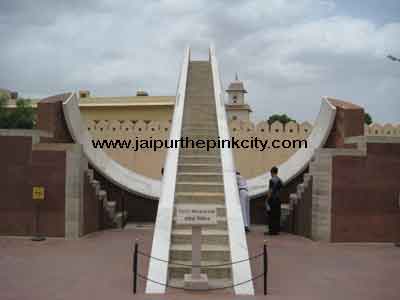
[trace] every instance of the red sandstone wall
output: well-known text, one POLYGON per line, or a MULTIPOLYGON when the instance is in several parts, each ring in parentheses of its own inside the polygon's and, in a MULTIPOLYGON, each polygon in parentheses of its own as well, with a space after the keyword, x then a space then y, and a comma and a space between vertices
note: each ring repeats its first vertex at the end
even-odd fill
POLYGON ((41 185, 45 187, 45 200, 42 204, 41 211, 40 229, 46 236, 64 236, 65 186, 65 152, 61 151, 31 151, 32 147, 32 141, 31 137, 16 136, 0 136, 0 189, 1 193, 0 200, 0 234, 5 235, 33 235, 35 226, 35 204, 32 199, 32 186, 37 185, 41 185))
POLYGON ((344 143, 345 138, 353 136, 360 136, 364 135, 364 109, 361 107, 348 102, 343 101, 331 98, 329 98, 330 103, 336 107, 336 115, 334 123, 330 134, 325 145, 325 148, 353 148, 355 145, 349 145, 344 143))
POLYGON ((45 186, 45 200, 42 202, 41 207, 40 227, 43 233, 48 236, 56 236, 61 237, 65 236, 65 201, 66 151, 49 151, 41 150, 32 152, 31 175, 30 179, 32 186, 45 186))
POLYGON ((31 160, 31 148, 32 142, 31 137, 20 137, 0 136, 0 189, 1 193, 0 200, 0 234, 5 235, 28 235, 33 233, 33 212, 34 204, 31 199, 32 195, 29 180, 30 168, 29 164, 31 160))
POLYGON ((400 191, 400 144, 368 144, 367 157, 358 157, 338 156, 333 158, 332 191, 332 241, 337 242, 391 242, 400 240, 400 210, 398 206, 398 199, 400 191))
POLYGON ((53 137, 51 138, 41 138, 42 143, 43 142, 68 143, 72 143, 73 141, 66 124, 62 108, 63 101, 67 100, 71 94, 67 93, 58 95, 46 98, 42 100, 38 103, 37 112, 37 123, 36 125, 37 129, 52 133, 53 137))

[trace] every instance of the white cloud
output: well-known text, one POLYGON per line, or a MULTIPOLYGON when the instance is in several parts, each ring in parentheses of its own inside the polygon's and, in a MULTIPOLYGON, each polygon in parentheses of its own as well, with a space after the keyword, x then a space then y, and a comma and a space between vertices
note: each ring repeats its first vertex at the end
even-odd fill
POLYGON ((140 2, 127 0, 116 3, 108 0, 87 2, 39 1, 34 3, 27 1, 3 2, 0 6, 0 39, 7 41, 2 47, 0 85, 21 91, 25 95, 46 95, 70 89, 89 88, 96 94, 118 95, 131 94, 139 87, 147 89, 153 94, 174 94, 184 47, 190 43, 196 56, 202 50, 201 57, 205 57, 208 44, 212 41, 216 45, 224 84, 228 84, 237 70, 245 82, 249 92, 248 97, 258 120, 276 112, 286 112, 298 119, 312 119, 317 113, 320 97, 327 94, 352 100, 366 107, 377 121, 398 121, 400 113, 399 97, 400 65, 385 59, 386 54, 400 55, 400 23, 377 23, 371 19, 338 14, 335 1, 301 0, 211 1, 199 0, 193 1, 173 0, 140 2))

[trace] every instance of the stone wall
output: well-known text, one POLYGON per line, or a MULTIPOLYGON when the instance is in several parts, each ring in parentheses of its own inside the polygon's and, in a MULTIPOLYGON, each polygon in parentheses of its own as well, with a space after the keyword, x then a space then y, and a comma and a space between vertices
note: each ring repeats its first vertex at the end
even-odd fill
MULTIPOLYGON (((155 122, 157 121, 146 122, 142 120, 134 121, 127 120, 123 121, 114 120, 110 121, 106 120, 102 120, 98 121, 88 121, 87 123, 89 131, 95 139, 131 140, 140 139, 168 139, 170 123, 168 122, 155 122)), ((151 149, 141 150, 136 152, 131 149, 104 149, 105 152, 112 158, 127 168, 144 175, 154 178, 160 178, 160 171, 163 165, 166 153, 165 149, 161 149, 155 152, 151 149)))
MULTIPOLYGON (((266 122, 261 122, 257 124, 251 122, 233 121, 229 123, 231 136, 240 139, 250 139, 254 137, 263 140, 269 140, 269 145, 274 140, 303 140, 307 138, 313 128, 310 123, 306 122, 299 124, 294 122, 290 122, 285 125, 279 122, 275 122, 270 125, 266 122)), ((247 178, 251 178, 266 172, 266 170, 269 170, 272 166, 281 164, 285 161, 299 149, 297 148, 285 148, 274 149, 270 148, 263 151, 259 149, 234 149, 234 158, 237 169, 247 178)))
POLYGON ((400 170, 400 139, 391 141, 389 137, 382 137, 381 140, 366 141, 366 156, 334 156, 332 160, 332 218, 331 241, 336 242, 400 242, 400 210, 399 206, 400 196, 399 178, 400 170))
MULTIPOLYGON (((87 125, 89 131, 95 139, 118 139, 123 140, 148 139, 152 138, 157 139, 168 139, 170 123, 166 122, 135 120, 88 120, 87 125)), ((307 122, 299 123, 291 122, 284 125, 280 122, 276 122, 270 125, 266 121, 257 123, 236 120, 229 123, 232 136, 239 139, 245 139, 256 137, 263 140, 267 139, 271 141, 275 139, 280 140, 288 139, 291 140, 299 140, 306 139, 312 130, 312 125, 307 122)), ((235 149, 234 154, 235 162, 237 167, 244 176, 248 178, 259 175, 270 169, 273 165, 277 165, 287 160, 298 149, 281 149, 267 149, 263 152, 258 149, 235 149)), ((122 149, 107 149, 106 151, 111 157, 122 165, 134 171, 152 178, 160 179, 160 171, 164 162, 166 151, 162 149, 155 152, 151 150, 141 150, 136 152, 132 150, 122 149)), ((365 126, 365 135, 394 136, 400 136, 400 125, 384 124, 386 125, 374 124, 370 126, 365 126)))
POLYGON ((45 190, 45 198, 40 204, 40 210, 39 231, 46 236, 53 237, 64 237, 68 239, 76 239, 83 235, 98 229, 100 227, 96 223, 101 213, 99 209, 93 209, 98 204, 98 199, 94 193, 92 187, 83 179, 88 167, 86 159, 83 154, 82 146, 74 143, 43 143, 42 140, 51 140, 51 134, 36 130, 0 130, 0 189, 2 193, 0 200, 0 235, 16 235, 31 236, 35 234, 36 226, 36 203, 32 198, 32 187, 41 185, 45 190), (95 224, 87 224, 91 222, 95 224))
POLYGON ((372 124, 364 127, 364 134, 368 136, 400 136, 400 124, 392 124, 388 123, 384 124, 374 123, 372 124))
MULTIPOLYGON (((89 131, 95 139, 131 140, 140 139, 168 139, 170 122, 158 122, 154 121, 146 122, 142 120, 135 121, 101 120, 88 120, 87 125, 89 131)), ((239 139, 247 139, 257 137, 264 140, 267 139, 306 139, 311 130, 311 125, 307 122, 299 124, 293 122, 283 126, 281 123, 277 122, 269 126, 267 122, 262 122, 255 125, 251 122, 233 121, 230 124, 231 135, 239 139)), ((262 173, 273 165, 281 163, 290 157, 297 149, 270 149, 262 152, 258 149, 235 149, 234 154, 237 167, 245 177, 252 177, 262 173), (253 158, 249 161, 249 157, 253 158)), ((114 159, 124 166, 141 174, 154 178, 160 178, 160 172, 165 158, 166 150, 162 149, 155 152, 151 150, 141 150, 136 152, 132 150, 122 149, 107 149, 106 152, 114 159)))
POLYGON ((33 235, 35 231, 35 214, 36 204, 32 199, 32 187, 41 185, 45 190, 45 199, 40 205, 40 214, 39 229, 45 236, 76 238, 81 235, 81 211, 79 206, 82 202, 81 191, 81 181, 77 174, 71 174, 79 172, 80 168, 86 168, 81 162, 83 155, 80 145, 59 143, 55 144, 40 144, 38 139, 46 137, 41 132, 32 130, 1 130, 0 135, 0 146, 1 150, 0 161, 1 168, 0 173, 0 188, 2 195, 0 202, 0 235, 33 235))

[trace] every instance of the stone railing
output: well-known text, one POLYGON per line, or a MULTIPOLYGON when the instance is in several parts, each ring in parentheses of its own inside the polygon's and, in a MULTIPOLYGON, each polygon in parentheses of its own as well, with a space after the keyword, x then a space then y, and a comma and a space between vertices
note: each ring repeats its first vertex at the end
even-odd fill
POLYGON ((139 120, 88 120, 87 123, 88 130, 93 134, 94 133, 98 134, 107 133, 112 135, 117 134, 127 134, 132 135, 132 133, 141 135, 154 134, 159 134, 163 133, 167 138, 170 126, 170 122, 149 121, 139 120))
POLYGON ((258 123, 254 123, 250 121, 244 121, 237 120, 229 122, 229 126, 232 134, 235 135, 241 134, 250 135, 258 134, 265 135, 278 135, 285 134, 289 136, 297 136, 301 137, 308 136, 313 126, 308 122, 299 123, 293 122, 289 122, 285 124, 278 121, 271 124, 270 125, 267 121, 263 121, 258 123))
POLYGON ((368 136, 400 136, 400 123, 398 124, 393 124, 387 123, 383 125, 378 123, 374 123, 368 126, 365 126, 364 134, 368 136))
MULTIPOLYGON (((289 122, 285 124, 278 121, 270 124, 266 121, 262 121, 258 123, 247 121, 236 120, 228 122, 232 134, 235 135, 243 134, 248 135, 256 134, 267 135, 277 135, 284 134, 293 137, 297 136, 302 137, 307 136, 312 129, 312 125, 308 122, 296 123, 298 122, 289 122)), ((163 122, 151 120, 147 121, 143 120, 88 120, 87 122, 88 130, 96 133, 130 133, 151 134, 159 134, 164 133, 167 137, 169 130, 170 122, 163 122)), ((373 123, 373 124, 365 126, 365 135, 382 136, 400 136, 400 124, 395 124, 387 123, 383 125, 378 123, 373 123)))

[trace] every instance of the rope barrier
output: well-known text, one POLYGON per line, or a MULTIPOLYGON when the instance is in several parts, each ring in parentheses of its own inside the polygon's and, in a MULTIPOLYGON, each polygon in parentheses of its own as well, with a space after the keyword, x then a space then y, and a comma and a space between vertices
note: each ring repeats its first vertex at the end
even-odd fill
POLYGON ((265 278, 264 279, 264 295, 268 294, 267 293, 267 285, 268 263, 268 255, 267 250, 266 241, 264 241, 263 252, 252 256, 247 259, 240 260, 232 263, 229 262, 220 264, 210 265, 193 265, 178 263, 170 262, 166 260, 155 257, 143 252, 139 251, 138 246, 138 240, 136 240, 134 245, 133 262, 133 293, 136 294, 137 288, 137 277, 163 286, 175 289, 179 289, 193 291, 209 291, 226 289, 231 288, 245 284, 255 280, 261 277, 265 278), (225 266, 232 265, 255 259, 259 257, 263 256, 263 273, 257 275, 253 277, 248 280, 235 284, 227 286, 210 288, 205 290, 192 289, 171 285, 167 283, 162 283, 147 277, 143 275, 138 272, 138 255, 140 255, 153 259, 166 263, 174 265, 189 267, 194 268, 204 267, 204 268, 225 266))
POLYGON ((143 252, 139 251, 137 253, 143 256, 159 261, 173 265, 189 267, 219 267, 223 266, 232 265, 245 262, 245 261, 249 261, 257 258, 263 256, 263 253, 260 253, 250 257, 247 259, 245 259, 237 261, 231 263, 231 262, 224 263, 211 265, 193 265, 189 264, 177 263, 170 261, 165 260, 160 258, 154 257, 143 252))
POLYGON ((185 287, 176 286, 165 283, 162 283, 149 278, 139 273, 138 272, 137 276, 142 279, 170 288, 182 290, 191 291, 210 291, 226 289, 231 288, 245 284, 255 280, 265 275, 264 274, 264 273, 259 274, 255 276, 248 280, 235 284, 227 286, 219 287, 209 288, 205 290, 197 289, 183 288, 185 287))

